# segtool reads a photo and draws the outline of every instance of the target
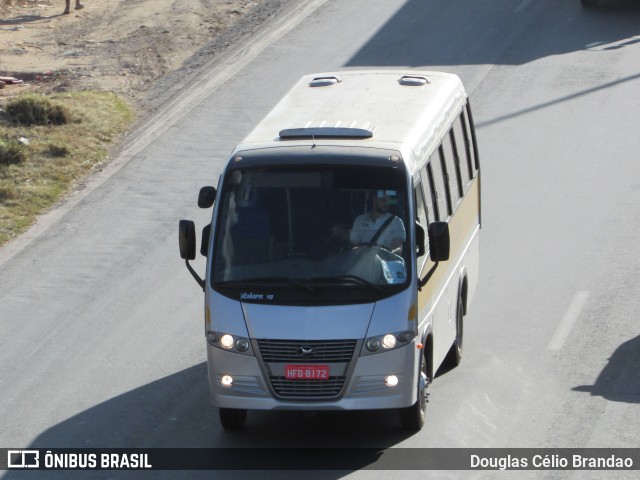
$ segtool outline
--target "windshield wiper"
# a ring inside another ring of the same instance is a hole
[[[234,280],[214,282],[214,286],[238,288],[242,287],[266,285],[273,286],[273,285],[282,284],[292,285],[299,288],[304,289],[312,293],[317,291],[307,283],[295,278],[287,277],[258,277],[256,278],[251,278],[239,280]]]
[[[379,285],[373,283],[359,276],[346,274],[345,275],[341,275],[326,277],[314,277],[310,279],[310,281],[327,283],[336,282],[346,282],[354,284],[359,285],[365,286],[380,292],[384,292],[385,291],[383,287]]]

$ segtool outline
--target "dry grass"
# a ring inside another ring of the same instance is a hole
[[[27,5],[32,5],[41,4],[50,5],[52,0],[0,0],[0,6],[4,6]],[[61,2],[64,0],[60,0]]]
[[[54,109],[62,108],[68,115],[67,124],[26,125],[15,122],[8,114],[0,118],[0,245],[22,232],[32,224],[38,215],[61,199],[68,191],[94,169],[105,161],[112,143],[130,126],[134,119],[134,113],[131,108],[115,95],[109,93],[84,91],[80,92],[51,94],[46,97]]]
[[[4,10],[9,7],[19,5],[35,5],[39,3],[47,5],[51,5],[51,0],[0,0],[0,11]]]
[[[7,14],[11,12],[12,7],[38,7],[38,5],[44,5],[49,6],[56,5],[56,3],[60,4],[64,9],[64,0],[0,0],[0,15]]]

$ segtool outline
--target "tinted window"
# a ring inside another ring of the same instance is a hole
[[[276,296],[275,301],[326,301],[339,295],[354,302],[368,300],[390,294],[389,288],[406,284],[407,274],[406,266],[411,250],[406,247],[407,195],[404,170],[366,166],[321,166],[311,165],[237,169],[226,174],[219,206],[212,269],[213,287],[220,289],[263,289]]]
[[[453,132],[456,149],[458,154],[461,177],[460,178],[462,183],[463,191],[466,195],[469,183],[473,176],[471,165],[471,159],[469,150],[470,144],[465,130],[462,115],[454,121],[452,133]]]
[[[419,183],[415,186],[414,194],[416,202],[416,219],[424,229],[427,233],[428,225],[428,211],[426,206],[424,192],[421,184]],[[417,271],[420,272],[420,267],[425,258],[422,257],[417,259]],[[425,251],[428,251],[428,237],[429,236],[425,235]]]
[[[463,112],[463,116],[465,127],[469,141],[469,148],[471,163],[472,168],[475,176],[475,171],[479,170],[479,165],[478,160],[476,157],[472,139],[473,139],[471,126],[470,113],[470,107],[467,103],[467,111]]]
[[[430,165],[433,182],[434,196],[434,203],[436,204],[439,215],[439,220],[444,220],[451,214],[450,201],[449,199],[445,181],[445,174],[442,166],[442,162],[440,152],[441,149],[437,149],[432,155],[430,161]]]
[[[415,187],[416,205],[416,219],[425,229],[428,225],[428,213],[426,205],[424,198],[424,194],[422,186],[419,182]]]
[[[460,175],[454,148],[453,149],[451,134],[449,133],[443,138],[442,145],[445,161],[447,182],[449,189],[452,208],[454,211],[461,197],[462,188],[461,188],[459,180]]]

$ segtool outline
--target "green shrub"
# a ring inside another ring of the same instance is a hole
[[[22,144],[16,141],[0,139],[0,165],[4,165],[17,164],[23,162],[25,159],[24,148]]]
[[[70,152],[69,148],[63,145],[55,144],[49,144],[46,151],[46,154],[52,157],[66,157]]]
[[[18,192],[15,187],[8,186],[4,187],[0,186],[0,202],[3,202],[9,200],[16,200],[19,196]]]
[[[5,111],[9,117],[13,122],[25,125],[61,125],[68,123],[68,112],[66,108],[61,105],[51,103],[49,99],[41,95],[35,94],[25,94],[15,98],[7,103]]]

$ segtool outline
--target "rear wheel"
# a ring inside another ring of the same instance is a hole
[[[456,316],[456,336],[450,350],[447,355],[445,362],[447,368],[455,368],[461,363],[463,350],[464,314],[462,299],[461,296],[458,301]]]
[[[429,381],[425,356],[421,352],[420,368],[418,378],[417,398],[415,403],[409,407],[399,409],[400,422],[405,429],[413,431],[419,431],[424,425],[426,417],[427,397],[427,388]]]
[[[247,414],[247,410],[243,409],[239,409],[219,408],[219,419],[221,424],[225,430],[238,430],[244,428],[245,423]]]

